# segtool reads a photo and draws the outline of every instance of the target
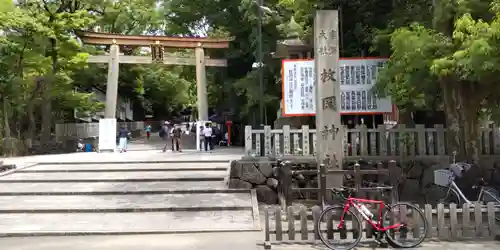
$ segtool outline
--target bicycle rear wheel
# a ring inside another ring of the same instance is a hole
[[[421,209],[414,205],[409,203],[402,203],[404,202],[391,205],[388,205],[387,209],[383,216],[384,227],[392,225],[401,224],[401,227],[390,229],[385,232],[388,243],[393,247],[406,248],[412,248],[421,244],[425,239],[428,229],[428,223]]]
[[[462,204],[461,203],[461,200],[459,194],[453,189],[436,185],[431,185],[431,186],[427,188],[427,193],[426,191],[425,196],[426,204],[430,204],[434,206],[435,206],[439,203],[449,204],[454,203],[458,205]]]
[[[329,249],[342,250],[348,250],[353,248],[360,242],[362,235],[362,226],[359,217],[350,209],[344,213],[344,206],[331,206],[323,210],[316,225],[316,230],[319,234],[321,240]],[[343,222],[341,223],[340,219],[343,215]]]
[[[483,202],[487,204],[487,203],[492,202],[497,204],[494,205],[499,206],[500,204],[500,195],[498,191],[494,188],[488,187],[484,187],[482,197],[480,197]],[[500,221],[500,216],[497,212],[495,215],[495,219],[498,221]]]

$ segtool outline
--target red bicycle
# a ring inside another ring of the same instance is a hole
[[[335,196],[342,198],[345,202],[344,206],[336,205],[330,206],[326,206],[320,215],[316,225],[316,230],[322,242],[330,249],[337,249],[348,250],[354,248],[361,240],[363,230],[368,234],[370,230],[372,235],[379,244],[382,244],[382,235],[386,236],[387,243],[394,247],[407,248],[412,248],[417,246],[423,242],[427,233],[428,225],[423,212],[416,206],[412,204],[400,202],[395,204],[387,205],[382,201],[357,198],[353,198],[352,195],[357,189],[343,187],[341,188],[332,188],[331,190]],[[379,206],[378,215],[374,215],[369,208],[370,205]],[[383,193],[393,188],[391,187],[375,187],[374,189]],[[365,222],[367,227],[363,229],[359,214]],[[339,224],[333,222],[334,219],[339,219]],[[340,234],[340,237],[334,237],[335,233]],[[349,244],[347,240],[355,240]],[[327,228],[321,228],[324,224]]]

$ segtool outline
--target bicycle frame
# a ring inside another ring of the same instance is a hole
[[[385,206],[384,202],[382,201],[365,199],[348,197],[345,203],[344,207],[344,211],[340,219],[339,225],[336,227],[341,229],[344,224],[344,216],[351,206],[355,208],[362,216],[364,220],[370,224],[376,231],[381,231],[381,232],[396,228],[402,227],[402,224],[397,224],[386,227],[383,226],[382,213]],[[368,204],[375,204],[380,206],[379,211],[379,217],[377,222],[368,217],[360,208],[363,203]]]

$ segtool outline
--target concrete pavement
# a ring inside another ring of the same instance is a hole
[[[78,236],[56,237],[0,238],[0,245],[3,250],[61,250],[65,249],[80,250],[162,250],[166,249],[179,250],[224,250],[228,249],[247,250],[262,250],[265,248],[255,243],[261,241],[263,238],[262,232],[230,232],[226,233],[206,233],[184,234],[150,235],[132,235],[110,236]],[[425,250],[500,250],[500,244],[496,242],[474,242],[470,241],[454,242],[439,242],[428,240],[421,245],[418,249]],[[316,245],[273,245],[272,250],[329,250],[319,243]],[[375,248],[374,245],[364,244],[357,248],[359,250],[370,250]]]

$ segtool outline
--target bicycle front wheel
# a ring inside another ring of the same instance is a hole
[[[412,248],[421,244],[425,239],[428,229],[428,223],[421,209],[414,205],[409,203],[396,203],[396,204],[388,206],[386,211],[383,216],[384,227],[389,227],[393,225],[400,225],[399,227],[390,229],[385,232],[388,243],[393,247],[406,248]]]
[[[319,235],[321,240],[329,249],[342,250],[348,250],[353,248],[360,242],[362,235],[362,226],[359,217],[350,209],[344,213],[344,207],[340,206],[331,206],[323,210],[316,225],[316,231]]]

